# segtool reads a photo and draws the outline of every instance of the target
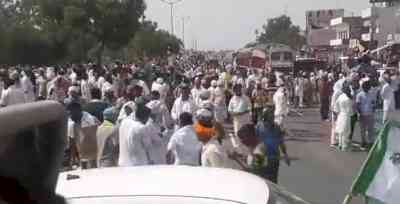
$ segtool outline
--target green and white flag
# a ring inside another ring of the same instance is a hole
[[[354,196],[360,195],[371,198],[371,200],[376,200],[385,204],[400,204],[400,123],[392,121],[385,124],[384,128],[382,129],[376,142],[372,148],[360,172],[351,189],[351,195]],[[377,202],[375,201],[371,203]]]

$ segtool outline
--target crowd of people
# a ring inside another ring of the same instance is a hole
[[[360,122],[363,149],[370,147],[376,137],[374,115],[379,99],[383,101],[383,121],[392,118],[395,108],[395,93],[399,78],[386,72],[381,76],[381,83],[370,75],[357,73],[335,74],[324,71],[317,73],[300,72],[295,76],[276,73],[271,74],[263,70],[249,69],[242,69],[228,65],[219,66],[177,62],[172,65],[158,64],[153,61],[140,64],[129,64],[115,63],[105,66],[99,66],[94,64],[72,65],[61,67],[35,67],[25,68],[13,67],[0,71],[0,103],[3,107],[43,100],[53,100],[62,103],[68,112],[68,144],[65,150],[65,159],[64,166],[68,169],[79,167],[84,168],[151,165],[184,165],[239,169],[255,173],[274,182],[278,182],[278,172],[281,159],[290,166],[290,161],[285,143],[285,121],[292,108],[302,108],[320,104],[321,118],[332,122],[332,130],[331,145],[339,147],[343,151],[349,151],[356,121]],[[233,131],[228,127],[233,123]]]

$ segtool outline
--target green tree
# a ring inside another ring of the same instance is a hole
[[[263,25],[261,33],[257,37],[257,42],[265,44],[270,43],[278,43],[285,44],[295,49],[299,49],[305,44],[306,40],[304,36],[300,34],[300,27],[292,24],[290,17],[283,15],[275,18],[268,19],[267,24]]]
[[[175,36],[164,30],[158,29],[157,23],[150,21],[143,21],[141,25],[141,29],[130,42],[128,48],[128,52],[132,55],[138,57],[153,57],[166,56],[168,50],[173,51],[171,52],[177,53],[183,45],[182,41]]]

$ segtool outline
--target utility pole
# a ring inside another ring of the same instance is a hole
[[[182,38],[184,47],[186,47],[185,44],[186,46],[185,39],[185,26],[186,20],[190,20],[190,17],[189,16],[185,16],[183,17],[182,18]]]
[[[371,15],[370,32],[370,38],[369,49],[370,51],[375,48],[375,44],[374,42],[375,40],[376,26],[377,28],[376,23],[378,15],[376,11],[376,7],[375,3],[372,3],[371,11]]]
[[[174,12],[173,14],[174,9],[174,5],[184,0],[160,0],[163,2],[169,5],[170,7],[170,16],[171,30],[170,32],[173,36],[174,34]]]

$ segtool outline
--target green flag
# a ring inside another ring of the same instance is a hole
[[[354,182],[351,191],[351,195],[354,196],[360,195],[365,196],[370,203],[398,204],[400,201],[400,124],[396,122],[392,121],[385,124],[385,125],[381,131],[377,140],[371,150],[361,170],[359,175]],[[345,202],[347,204],[347,198]]]

